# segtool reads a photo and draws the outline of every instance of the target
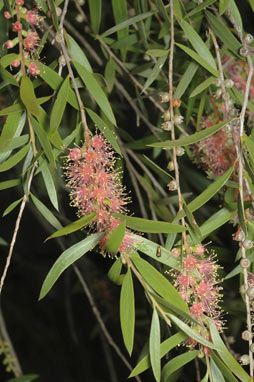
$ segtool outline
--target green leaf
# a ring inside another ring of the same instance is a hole
[[[38,210],[45,219],[56,229],[61,229],[62,227],[62,226],[58,220],[48,208],[38,199],[32,194],[31,193],[31,197],[33,202]]]
[[[52,133],[58,129],[62,119],[65,110],[68,97],[69,87],[69,75],[68,75],[62,84],[57,94],[56,100],[55,100],[51,114],[50,121],[50,132]]]
[[[171,359],[163,368],[162,373],[162,382],[166,382],[167,381],[169,376],[177,370],[179,369],[194,359],[198,356],[199,352],[198,350],[193,350],[195,351],[188,351]],[[214,382],[216,382],[215,379]]]
[[[24,146],[27,142],[29,138],[29,135],[27,134],[25,134],[20,136],[14,137],[13,137],[9,144],[5,149],[4,152],[9,151],[11,151],[15,149],[21,147],[19,146]]]
[[[165,10],[165,6],[162,0],[155,0],[156,2],[156,6],[159,12],[166,22],[170,23],[170,19],[166,9]]]
[[[24,158],[28,151],[30,146],[30,143],[29,143],[21,149],[16,153],[4,162],[0,164],[0,172],[3,172],[8,170],[15,166],[17,164]]]
[[[129,26],[137,23],[140,21],[152,16],[153,15],[157,12],[151,11],[149,12],[143,13],[128,19],[121,23],[109,29],[102,34],[101,37],[105,37]]]
[[[129,354],[131,355],[133,347],[134,338],[135,318],[135,305],[133,285],[132,276],[130,268],[129,268],[124,278],[121,290],[120,299],[120,317],[121,327],[124,343]]]
[[[41,125],[33,118],[31,118],[32,124],[36,134],[39,140],[50,163],[53,167],[56,167],[55,159],[53,153],[53,152],[48,136]]]
[[[150,49],[146,51],[146,54],[152,57],[159,57],[168,56],[169,50],[157,49]]]
[[[149,341],[149,345],[150,359],[153,372],[155,378],[157,382],[160,382],[161,371],[160,354],[160,324],[158,314],[155,307],[154,306],[153,311],[152,320],[151,325]]]
[[[185,92],[192,80],[198,68],[198,65],[194,62],[190,62],[180,81],[177,86],[174,92],[174,98],[182,99],[181,98],[182,96]]]
[[[219,0],[219,12],[220,16],[223,15],[223,14],[226,10],[228,8],[229,2],[231,0]]]
[[[48,66],[38,62],[38,65],[40,69],[40,73],[39,76],[54,90],[58,90],[61,85],[63,81],[62,77],[58,75],[55,71]],[[68,103],[72,105],[76,110],[79,110],[79,105],[77,101],[76,95],[72,89],[69,89],[68,99]]]
[[[76,41],[69,35],[67,35],[68,37],[68,42],[69,48],[68,50],[70,55],[72,59],[79,63],[80,65],[84,65],[88,71],[92,73],[93,71],[91,66],[85,54]],[[92,2],[94,3],[95,5],[98,0]],[[91,0],[89,1],[89,5],[90,7],[90,2]]]
[[[0,59],[0,65],[4,68],[5,68],[11,64],[14,60],[19,59],[22,57],[18,54],[12,53],[4,55]]]
[[[3,217],[5,216],[15,209],[15,207],[19,205],[22,202],[23,198],[22,196],[21,198],[15,201],[8,206],[3,213],[2,216]]]
[[[166,278],[157,270],[150,264],[141,258],[133,256],[132,260],[138,270],[144,279],[150,286],[152,288],[167,301],[178,308],[188,313],[188,308],[185,302],[182,298],[178,292]]]
[[[117,153],[122,156],[121,150],[119,145],[117,141],[117,138],[115,134],[104,120],[97,115],[94,111],[88,108],[86,108],[86,111],[94,123],[99,129],[105,137],[110,143]]]
[[[161,253],[160,251],[161,256],[157,257],[158,244],[151,241],[140,236],[132,234],[131,236],[134,242],[133,244],[134,248],[141,252],[158,261],[175,269],[179,269],[180,264],[179,263],[178,259],[168,250],[167,249],[160,246],[161,250]]]
[[[201,57],[194,51],[186,46],[182,45],[183,44],[176,43],[176,45],[180,48],[188,55],[196,61],[208,71],[214,76],[219,78],[219,74],[216,69],[215,69],[206,61]]]
[[[183,20],[178,20],[179,25],[180,25],[188,39],[188,40],[191,44],[199,56],[211,67],[216,71],[217,71],[217,69],[215,61],[209,49],[199,35],[191,25],[184,20],[182,19]]]
[[[217,346],[200,335],[194,330],[192,329],[186,324],[178,318],[172,314],[168,313],[169,318],[185,333],[190,337],[197,341],[199,343],[211,349],[213,349],[218,350],[218,346]]]
[[[236,215],[236,211],[230,211],[226,208],[222,208],[214,214],[201,226],[200,225],[200,229],[202,236],[202,240],[217,229],[226,223]]]
[[[210,332],[213,343],[214,343],[219,351],[218,354],[219,356],[232,372],[243,382],[250,382],[250,377],[235,359],[224,344],[217,330],[213,321],[209,319]]]
[[[48,164],[45,159],[41,165],[41,171],[43,178],[47,191],[49,198],[52,204],[58,212],[58,204],[57,193],[53,178]]]
[[[137,231],[149,233],[162,233],[183,232],[186,230],[183,226],[175,224],[165,222],[161,221],[156,221],[140,218],[131,217],[126,215],[118,214],[120,213],[114,213],[113,216],[123,221],[126,221],[126,225],[130,228]]]
[[[162,69],[165,62],[167,58],[167,55],[163,55],[165,56],[160,57],[157,61],[153,68],[151,73],[147,79],[142,90],[142,92],[145,92],[148,87],[155,81]]]
[[[20,184],[21,184],[21,180],[17,178],[18,179],[14,179],[0,182],[0,190],[2,190],[14,187]]]
[[[105,78],[105,80],[107,85],[107,89],[110,94],[114,86],[115,79],[115,75],[116,65],[113,59],[110,56],[110,58],[106,65],[105,70],[105,74],[104,72]]]
[[[249,0],[249,3],[253,12],[254,12],[254,0]]]
[[[38,118],[39,118],[40,114],[40,113],[37,100],[35,94],[33,84],[31,80],[26,75],[24,76],[23,76],[21,80],[20,91],[20,97],[25,106],[29,114],[31,113],[32,114]]]
[[[71,233],[81,229],[91,222],[94,218],[96,215],[95,211],[77,220],[58,230],[48,237],[45,241],[46,241],[53,238],[58,237],[65,235],[67,235]]]
[[[199,5],[194,7],[190,12],[186,14],[184,18],[185,18],[185,19],[190,17],[200,12],[204,9],[206,8],[217,1],[218,0],[207,0],[205,1]]]
[[[105,249],[111,254],[112,254],[116,255],[120,247],[124,237],[125,233],[126,226],[125,222],[121,223],[120,223],[115,230],[111,233],[110,233],[109,237],[106,242],[104,246]]]
[[[14,104],[1,110],[0,111],[0,116],[8,115],[13,113],[22,112],[24,110],[24,106],[20,103],[15,103],[17,104]]]
[[[252,159],[253,163],[254,161],[254,143],[252,139],[250,138],[245,134],[244,135],[244,141],[246,145],[247,149],[251,159]]]
[[[225,380],[222,373],[212,358],[212,356],[210,360],[211,372],[211,376],[213,381],[216,382],[216,381],[225,382]]]
[[[16,79],[5,69],[4,69],[2,65],[0,65],[0,75],[4,81],[8,84],[10,84],[18,87],[19,85]]]
[[[63,272],[63,271],[80,258],[86,253],[94,248],[98,243],[100,239],[103,235],[102,233],[97,233],[89,236],[85,239],[77,243],[64,251],[56,261],[50,270],[45,279],[41,288],[39,300],[45,297],[60,276]]]
[[[113,125],[116,125],[116,121],[112,110],[108,100],[105,94],[101,88],[99,84],[93,75],[86,68],[75,61],[73,61],[73,63],[82,80],[93,97],[102,110]]]
[[[189,97],[191,98],[192,97],[196,96],[202,92],[204,92],[202,91],[208,88],[208,87],[214,83],[215,77],[210,77],[204,81],[195,88],[191,93]]]
[[[222,129],[229,121],[222,121],[217,124],[202,130],[198,132],[188,136],[171,141],[169,140],[167,141],[150,144],[147,146],[156,147],[174,147],[185,146],[193,144],[202,140],[212,135]]]
[[[23,375],[19,377],[9,379],[8,382],[30,382],[40,377],[38,376],[40,375],[30,374],[26,374],[28,375]]]
[[[233,52],[234,52],[237,56],[240,48],[241,48],[241,44],[229,30],[220,20],[217,16],[215,16],[210,12],[205,10],[205,14],[209,23],[211,27],[211,28],[217,37],[219,37],[221,41],[225,44],[225,47]]]
[[[244,30],[242,21],[241,16],[241,15],[235,2],[235,0],[229,0],[228,4],[228,8],[229,8],[237,24],[240,28],[242,30]]]
[[[188,204],[188,209],[192,212],[196,211],[198,209],[210,200],[226,183],[230,177],[234,169],[234,164],[230,169],[226,171],[224,175],[220,176],[217,180],[208,186],[204,191]],[[184,211],[180,211],[177,215],[174,221],[178,221],[181,218],[185,216],[185,212]]]
[[[223,374],[228,382],[238,382],[238,379],[235,378],[231,371],[224,363],[219,357],[216,353],[215,351],[211,350],[211,357],[218,367],[219,369]],[[220,380],[218,381],[220,382]]]
[[[120,278],[122,267],[122,262],[120,256],[119,258],[115,260],[108,273],[108,275],[109,279],[115,283],[115,284],[120,285],[121,285],[121,278]]]
[[[91,23],[92,28],[95,34],[98,34],[99,32],[100,25],[101,21],[102,1],[100,0],[89,0],[89,12]]]
[[[178,332],[160,344],[160,358],[161,358],[165,355],[171,350],[182,342],[187,338],[187,335],[182,332]],[[129,376],[129,378],[133,377],[141,373],[151,367],[150,358],[148,354],[147,354],[140,360]]]
[[[119,24],[126,21],[128,18],[128,13],[127,4],[126,0],[120,0],[122,1],[116,0],[111,0],[113,11],[114,19],[116,24]],[[128,36],[128,27],[127,27],[117,31],[117,39],[120,40]],[[125,61],[126,55],[126,48],[121,48],[121,53],[123,61]]]
[[[56,6],[54,0],[49,0],[49,3],[48,3],[50,7],[51,15],[55,29],[56,29],[57,32],[59,27],[57,12],[56,9]]]

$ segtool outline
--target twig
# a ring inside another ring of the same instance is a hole
[[[24,193],[23,199],[20,208],[18,216],[16,222],[10,246],[9,251],[3,273],[1,277],[0,284],[0,296],[2,291],[2,290],[7,273],[9,267],[15,244],[17,235],[19,230],[21,219],[22,218],[25,207],[28,200],[27,195],[29,195],[31,184],[33,178],[34,172],[37,166],[37,162],[35,162],[31,171],[28,181],[27,188],[27,192]]]
[[[102,319],[99,311],[97,307],[89,289],[80,271],[76,265],[73,265],[74,272],[75,272],[79,280],[88,299],[93,312],[108,342],[114,349],[118,355],[122,360],[129,370],[132,371],[133,369],[132,367],[123,354],[117,345],[114,341],[107,329]],[[136,376],[135,379],[139,382],[141,382],[140,376]]]

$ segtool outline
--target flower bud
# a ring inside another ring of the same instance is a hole
[[[4,12],[4,16],[6,19],[10,19],[11,18],[11,14],[7,11]]]
[[[16,31],[17,32],[22,30],[22,23],[17,21],[17,22],[13,24],[13,28],[12,26],[13,31]]]
[[[165,120],[163,121],[169,121],[170,119],[170,112],[168,111],[167,111],[163,114],[162,118]]]
[[[214,85],[218,87],[220,87],[222,84],[222,79],[218,78],[216,78],[214,82]]]
[[[38,66],[35,62],[31,62],[28,66],[28,71],[31,76],[35,77],[40,74],[40,70]]]
[[[224,86],[227,88],[232,88],[234,84],[234,82],[230,79],[226,79],[224,82]]]
[[[184,148],[180,147],[176,147],[176,150],[175,151],[177,156],[181,156],[184,155],[185,151]]]
[[[179,99],[173,99],[173,107],[180,107],[181,103],[181,100]]]
[[[58,17],[60,17],[62,13],[62,9],[60,7],[56,7],[56,13]]]
[[[167,166],[167,167],[169,171],[173,171],[174,169],[174,162],[172,161],[170,161]]]
[[[215,94],[215,98],[217,99],[221,97],[222,93],[222,89],[220,88],[216,90]]]
[[[223,101],[227,101],[231,98],[230,97],[229,93],[223,93],[222,96]]]
[[[250,347],[250,350],[253,354],[254,352],[254,343],[252,343]]]
[[[177,185],[176,181],[172,180],[174,181],[171,181],[170,184],[169,182],[167,186],[169,190],[170,191],[175,191],[177,189]]]
[[[240,265],[243,269],[247,269],[250,265],[250,263],[249,259],[245,258],[243,259],[241,259],[240,264]]]
[[[174,122],[169,121],[165,121],[167,122],[162,123],[161,128],[166,131],[168,131],[172,130],[173,126],[174,126],[173,123]]]
[[[174,118],[174,123],[177,124],[181,124],[182,123],[184,119],[182,115],[175,115]]]
[[[244,42],[247,44],[250,44],[253,40],[253,36],[251,34],[247,34],[244,38]]]
[[[252,339],[253,335],[250,331],[246,330],[244,331],[243,331],[241,336],[243,340],[248,341],[251,339]]]
[[[169,93],[164,93],[160,95],[160,99],[162,103],[169,102]]]
[[[253,242],[251,240],[247,239],[243,241],[243,247],[246,249],[251,249],[253,246]]]
[[[249,54],[249,48],[248,50],[247,46],[243,46],[241,47],[239,52],[242,57],[247,57]]]
[[[246,355],[242,355],[240,358],[240,363],[243,365],[247,365],[251,362],[250,361],[249,355],[245,354]]]
[[[18,60],[14,60],[11,64],[12,67],[19,67],[20,65],[20,61]]]
[[[10,49],[14,47],[14,44],[12,40],[9,40],[5,42],[5,45],[7,49]]]

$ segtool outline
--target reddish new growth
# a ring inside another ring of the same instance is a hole
[[[215,261],[213,254],[207,257],[204,254],[204,248],[201,244],[192,248],[192,254],[187,254],[184,258],[182,265],[182,269],[173,273],[174,281],[174,285],[182,297],[189,306],[190,312],[194,319],[200,323],[198,327],[195,323],[191,323],[192,328],[201,335],[209,339],[209,332],[207,328],[207,317],[213,320],[219,330],[222,326],[222,321],[220,320],[221,312],[218,302],[220,301],[221,296],[220,292],[222,288],[218,285],[218,277],[217,272],[219,267]],[[192,339],[188,339],[186,344],[191,347],[195,347],[198,343]],[[176,253],[176,251],[171,252]]]
[[[110,145],[101,134],[97,134],[90,139],[89,145],[78,148],[70,149],[67,159],[66,171],[65,173],[68,179],[67,187],[71,189],[70,195],[71,201],[71,205],[78,208],[78,215],[82,217],[92,212],[96,212],[96,216],[91,224],[96,232],[106,232],[100,242],[102,250],[110,235],[122,221],[113,217],[112,213],[126,213],[125,205],[128,203],[129,199],[125,194],[122,186],[120,182],[119,173],[114,169],[115,163],[115,159],[114,154]],[[130,231],[126,230],[125,235],[118,252],[131,250],[133,243]]]
[[[195,162],[203,167],[203,169],[212,173],[219,176],[223,175],[228,169],[232,166],[236,159],[236,153],[235,146],[233,141],[231,132],[230,128],[227,124],[226,126],[216,133],[208,137],[193,145],[192,146],[193,157]],[[200,126],[200,130],[211,127],[216,124],[212,117],[204,117]],[[239,130],[237,125],[234,132],[236,138],[239,139]]]

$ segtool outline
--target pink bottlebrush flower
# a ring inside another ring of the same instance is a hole
[[[7,11],[4,12],[4,16],[6,19],[10,19],[11,18],[11,14]]]
[[[28,67],[28,71],[31,76],[35,77],[40,74],[40,70],[38,66],[35,62],[30,62],[32,63],[29,63]]]
[[[28,11],[27,12],[25,16],[26,21],[31,25],[38,25],[41,20],[41,18],[38,14],[38,9],[36,8]]]
[[[90,225],[98,232],[106,232],[100,242],[100,246],[102,251],[110,235],[122,221],[113,217],[112,213],[126,213],[125,205],[129,202],[129,198],[124,194],[124,190],[120,182],[119,174],[114,168],[115,162],[114,153],[104,137],[100,134],[97,134],[90,138],[89,144],[79,148],[70,149],[67,158],[66,171],[65,173],[68,180],[67,187],[71,189],[70,196],[72,205],[78,208],[78,215],[83,216],[96,211],[96,216]],[[126,230],[125,236],[118,251],[130,251],[133,246],[133,239],[130,231]]]
[[[5,45],[7,49],[10,49],[14,47],[14,44],[12,40],[9,40],[5,42]]]
[[[14,26],[12,27],[13,31],[16,31],[17,32],[22,30],[22,26],[23,27],[21,22],[18,21],[12,25]]]
[[[37,45],[38,47],[39,36],[37,32],[29,30],[27,34],[27,36],[24,40],[24,46],[26,49],[26,50],[30,51],[34,50]]]
[[[221,329],[222,325],[222,321],[220,319],[221,312],[218,303],[221,297],[221,288],[218,284],[218,278],[217,271],[219,267],[215,262],[213,254],[207,257],[203,254],[196,253],[196,246],[191,248],[193,253],[187,255],[182,262],[182,269],[171,273],[174,279],[174,285],[179,293],[189,306],[190,312],[193,316],[201,325],[197,326],[193,323],[190,324],[193,329],[205,337],[209,338],[209,331],[208,331],[206,318],[208,317],[214,321],[217,327]],[[194,348],[197,344],[197,342],[187,340],[186,345]],[[185,251],[183,249],[183,255],[185,255]],[[200,243],[200,247],[204,248]]]
[[[14,60],[11,64],[12,67],[19,67],[20,65],[20,61],[18,60]]]

